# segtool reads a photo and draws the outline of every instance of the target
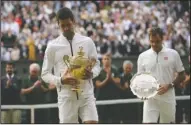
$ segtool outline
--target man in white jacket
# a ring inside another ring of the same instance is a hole
[[[55,39],[49,42],[46,49],[43,63],[41,76],[44,81],[48,83],[53,83],[57,86],[58,99],[59,117],[60,123],[78,123],[78,116],[80,117],[83,123],[98,123],[98,116],[96,107],[96,103],[93,90],[93,85],[92,78],[98,76],[100,72],[100,63],[98,59],[95,45],[91,38],[84,36],[74,32],[75,25],[75,21],[74,16],[71,10],[65,7],[61,9],[57,12],[57,19],[59,27],[61,28],[62,34]],[[96,59],[96,63],[91,71],[86,68],[84,75],[84,82],[79,85],[81,90],[84,92],[80,93],[71,90],[72,86],[73,85],[77,84],[77,80],[73,77],[68,75],[67,72],[68,69],[63,60],[63,56],[66,55],[71,56],[75,56],[79,50],[79,47],[82,47],[86,57],[93,57]],[[54,74],[52,74],[52,68],[54,68]]]
[[[163,34],[162,30],[158,27],[154,27],[150,29],[149,33],[149,37],[151,48],[148,50],[140,54],[138,60],[138,73],[145,72],[149,72],[157,78],[159,82],[160,86],[158,90],[158,94],[154,97],[150,99],[144,101],[143,116],[143,123],[157,123],[158,120],[160,116],[160,118],[159,122],[162,123],[174,123],[175,121],[176,104],[174,86],[176,86],[181,83],[184,79],[185,78],[184,73],[184,68],[181,60],[179,55],[175,50],[163,47],[162,43],[163,39]],[[174,74],[177,73],[177,76],[174,80]]]

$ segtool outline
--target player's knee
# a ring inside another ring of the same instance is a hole
[[[84,121],[85,124],[97,124],[99,122],[97,121]]]

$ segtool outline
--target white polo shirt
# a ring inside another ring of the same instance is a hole
[[[157,78],[159,82],[159,84],[168,84],[172,83],[175,78],[175,73],[184,71],[184,67],[180,58],[179,54],[175,50],[168,48],[163,47],[161,51],[158,54],[151,48],[148,50],[140,54],[138,58],[137,65],[138,65],[137,70],[138,73],[145,72],[149,72]],[[175,96],[175,92],[173,87],[172,89],[170,89],[165,93],[162,95],[157,95],[153,98],[170,103],[176,103]]]

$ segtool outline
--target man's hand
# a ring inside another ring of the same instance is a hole
[[[169,90],[170,86],[170,84],[161,84],[159,87],[158,91],[157,89],[158,93],[157,94],[161,95],[165,93]]]
[[[9,78],[6,83],[6,88],[9,88],[11,85],[11,80]]]
[[[41,85],[41,81],[39,80],[37,80],[34,84],[33,86],[35,87],[39,87]]]
[[[106,78],[108,79],[112,79],[112,77],[111,68],[107,68],[106,70],[105,68],[106,74],[107,72]]]
[[[141,100],[146,101],[144,100],[148,100],[148,98],[144,97],[142,97]]]
[[[124,88],[127,89],[129,88],[129,86],[128,82],[125,82],[124,84]]]
[[[62,80],[62,84],[63,84],[66,85],[64,84],[70,85],[74,85],[78,84],[78,80],[70,75],[69,70],[67,70],[64,74],[61,79]]]
[[[84,80],[89,79],[93,77],[93,73],[92,73],[90,68],[86,67],[88,68],[85,68],[84,73],[82,79]]]

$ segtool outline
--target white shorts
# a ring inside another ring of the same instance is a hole
[[[175,123],[176,104],[164,102],[159,100],[154,99],[151,99],[144,101],[143,112],[143,123],[157,123],[158,119],[160,119],[159,122],[160,123]]]
[[[67,97],[63,98],[61,102],[58,102],[59,113],[59,117],[60,123],[79,123],[78,120],[78,115],[81,118],[82,122],[89,121],[98,121],[98,115],[96,105],[96,100],[94,96],[89,96],[91,97],[84,98],[80,98],[77,100],[76,98],[74,99]]]

